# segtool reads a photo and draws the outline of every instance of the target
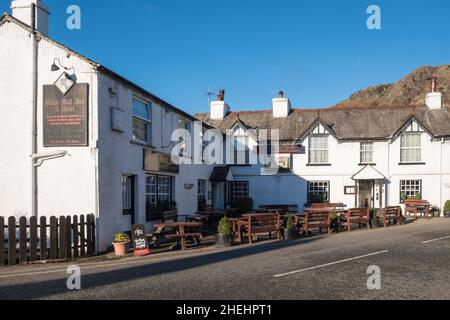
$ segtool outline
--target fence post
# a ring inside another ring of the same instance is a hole
[[[47,258],[47,220],[45,216],[41,216],[40,219],[40,260],[46,260]]]
[[[58,256],[58,227],[57,218],[51,215],[50,220],[50,259],[52,260],[56,260]]]
[[[78,223],[78,216],[73,216],[72,228],[72,232],[73,236],[72,235],[73,241],[73,255],[75,258],[79,257],[79,242]]]
[[[67,258],[71,258],[72,256],[72,229],[71,216],[67,216],[66,219],[66,246]]]
[[[8,263],[11,267],[12,266],[16,264],[16,221],[15,217],[9,217],[8,220]]]
[[[66,225],[66,218],[62,215],[59,219],[59,259],[67,259],[67,244]]]
[[[92,238],[91,243],[92,249],[92,253],[96,252],[96,244],[95,246],[96,240],[96,218],[94,214],[91,214],[92,222]]]
[[[5,262],[4,258],[4,228],[4,217],[0,217],[0,266],[3,266]]]
[[[34,216],[30,218],[30,261],[36,261],[37,259],[37,246],[38,242],[37,231],[37,217]]]
[[[92,217],[91,215],[87,215],[87,232],[86,230],[87,236],[86,234],[87,242],[87,255],[90,256],[92,255],[92,245],[91,247],[92,239]]]
[[[85,256],[86,254],[86,247],[85,228],[85,219],[84,215],[81,215],[80,218],[80,256]]]
[[[19,218],[19,264],[25,264],[27,261],[27,220],[25,216]]]

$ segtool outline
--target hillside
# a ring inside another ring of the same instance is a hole
[[[332,107],[333,108],[343,108],[351,106],[360,108],[378,106],[395,106],[414,105],[421,106],[425,105],[425,96],[430,90],[429,78],[433,76],[437,78],[437,83],[438,89],[443,95],[443,102],[446,103],[446,97],[450,97],[450,65],[443,65],[436,67],[427,66],[419,68],[403,78],[398,82],[394,84],[388,84],[369,87],[354,94],[347,99]]]

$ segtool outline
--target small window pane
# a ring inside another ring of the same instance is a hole
[[[133,99],[133,113],[135,117],[138,117],[144,120],[151,121],[151,118],[150,109],[149,105],[139,100],[135,99]]]

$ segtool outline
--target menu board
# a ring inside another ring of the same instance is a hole
[[[145,226],[140,224],[138,225],[133,225],[132,228],[132,238],[134,250],[134,255],[145,255],[150,254],[149,245],[147,237],[145,230]]]
[[[65,96],[55,85],[44,85],[43,90],[44,101],[43,102],[43,133],[44,147],[59,147],[84,146],[88,146],[88,108],[89,84],[76,84]]]

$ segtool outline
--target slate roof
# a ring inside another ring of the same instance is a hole
[[[339,140],[381,140],[388,139],[393,136],[413,117],[424,126],[426,130],[436,137],[450,137],[450,110],[447,106],[437,110],[431,110],[425,106],[387,106],[385,107],[351,107],[339,109],[294,109],[288,117],[283,119],[274,118],[271,110],[257,111],[231,112],[222,120],[211,120],[208,113],[202,113],[194,115],[199,119],[224,132],[239,120],[247,126],[256,129],[279,129],[280,140],[284,141],[291,140],[297,140],[306,134],[315,122],[319,121],[329,129]]]

